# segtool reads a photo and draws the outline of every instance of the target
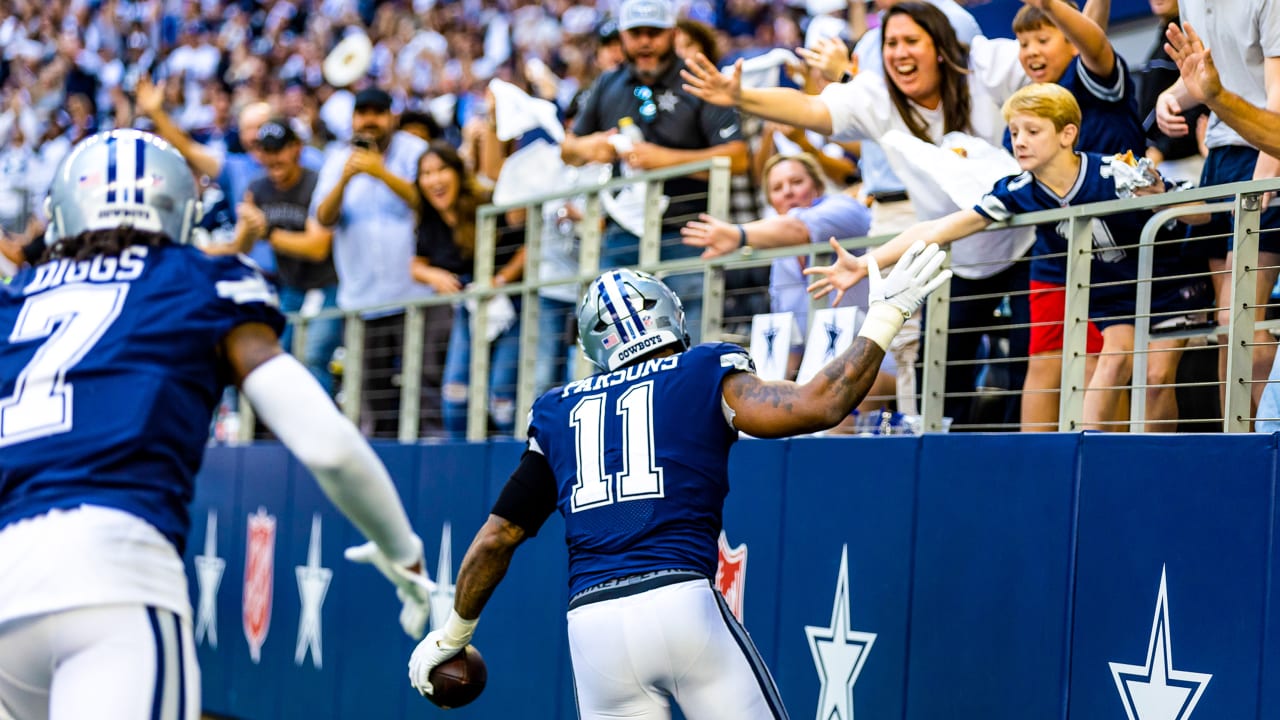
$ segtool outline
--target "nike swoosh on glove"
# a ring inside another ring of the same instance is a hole
[[[414,572],[392,561],[371,541],[361,545],[347,548],[344,555],[347,560],[358,563],[371,564],[383,574],[396,588],[397,597],[403,603],[399,619],[403,630],[413,639],[422,639],[430,613],[430,596],[436,585],[423,573]]]
[[[869,253],[865,255],[870,300],[867,313],[858,334],[871,340],[887,352],[906,319],[911,317],[928,295],[951,278],[950,269],[938,272],[947,257],[936,244],[925,245],[922,241],[916,241],[894,266],[887,277],[882,277],[874,256]]]
[[[884,302],[899,310],[905,318],[909,317],[921,306],[928,295],[950,279],[952,275],[951,270],[939,271],[947,256],[938,245],[916,241],[894,266],[887,276],[882,277],[875,259],[871,252],[865,255],[869,287],[869,303]]]

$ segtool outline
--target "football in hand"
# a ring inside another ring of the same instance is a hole
[[[458,708],[471,703],[482,693],[487,680],[487,668],[479,651],[473,645],[467,645],[464,649],[430,671],[429,679],[434,689],[433,693],[427,696],[434,704],[444,709]]]

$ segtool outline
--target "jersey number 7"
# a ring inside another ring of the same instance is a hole
[[[0,447],[68,431],[72,428],[73,386],[65,380],[66,373],[86,356],[120,314],[129,288],[126,283],[69,285],[32,296],[25,301],[8,341],[12,344],[47,338],[17,377],[13,394],[0,399]]]
[[[575,512],[609,505],[616,502],[647,498],[660,498],[664,496],[663,469],[656,464],[654,445],[653,407],[653,381],[646,381],[630,387],[617,398],[615,412],[623,418],[621,444],[623,468],[615,477],[605,471],[606,440],[605,435],[606,392],[583,397],[570,412],[570,421],[574,429],[577,465],[577,483],[572,491],[571,510]],[[616,494],[613,482],[616,478]]]

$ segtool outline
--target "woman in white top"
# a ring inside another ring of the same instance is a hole
[[[831,85],[814,97],[787,88],[742,88],[739,67],[726,76],[700,56],[687,64],[685,90],[709,102],[740,107],[742,111],[767,119],[812,129],[838,140],[879,140],[891,130],[900,130],[935,145],[949,132],[965,132],[999,147],[1005,126],[999,108],[1012,93],[1029,82],[1014,52],[998,52],[999,44],[1015,42],[976,37],[970,49],[960,43],[945,14],[929,3],[909,1],[892,6],[883,17],[883,76],[862,72],[847,83]],[[954,297],[981,296],[972,301],[950,303],[951,330],[992,325],[992,313],[1005,293],[1011,293],[1012,319],[1015,324],[1029,323],[1027,263],[1010,263],[1030,250],[1028,244],[1012,248],[1007,244],[985,245],[976,237],[976,244],[966,249],[972,263],[968,271],[957,262],[951,290]],[[975,388],[978,365],[947,365],[947,394],[972,392]],[[981,333],[965,331],[948,337],[948,356],[951,361],[969,360],[976,356]],[[956,430],[970,419],[968,395],[947,398],[945,414],[954,418]],[[1010,357],[1027,357],[1028,331],[1024,328],[1010,332]],[[1010,389],[1021,389],[1025,363],[1008,364]],[[1017,402],[1010,401],[996,423],[1018,424]]]

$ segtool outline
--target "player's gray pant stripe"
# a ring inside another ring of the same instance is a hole
[[[175,614],[148,606],[147,613],[155,645],[155,676],[151,716],[151,720],[182,720],[185,712],[185,688],[179,622]]]
[[[712,592],[716,599],[726,625],[745,656],[776,719],[781,720],[788,720],[788,715],[776,685],[766,665],[744,627],[738,621],[724,599],[720,592],[713,587]]]

